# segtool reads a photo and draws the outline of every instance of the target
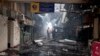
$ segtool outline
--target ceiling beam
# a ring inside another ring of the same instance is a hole
[[[57,3],[87,3],[88,0],[7,0],[10,1],[21,2],[25,2],[25,3],[34,1],[35,2],[44,2]]]

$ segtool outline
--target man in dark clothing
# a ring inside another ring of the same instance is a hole
[[[80,31],[78,35],[78,41],[82,42],[86,47],[88,44],[88,40],[93,38],[93,27],[88,27],[90,28],[86,28]]]

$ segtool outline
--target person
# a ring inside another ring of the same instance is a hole
[[[48,26],[47,33],[47,37],[50,41],[53,37],[52,36],[52,28],[51,30]]]
[[[93,31],[93,27],[89,27],[89,28],[82,29],[78,34],[78,41],[82,42],[84,45],[84,46],[88,46],[88,40],[93,38],[93,33],[92,35]]]

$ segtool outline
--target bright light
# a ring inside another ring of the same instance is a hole
[[[48,17],[48,13],[47,13],[44,15]]]
[[[53,29],[53,27],[51,23],[49,22],[48,24],[48,28]]]

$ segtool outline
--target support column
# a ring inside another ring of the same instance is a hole
[[[94,39],[98,39],[99,37],[99,28],[98,30],[99,26],[99,18],[95,18],[94,21],[94,31],[93,29],[94,33],[94,37],[93,35]]]

